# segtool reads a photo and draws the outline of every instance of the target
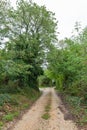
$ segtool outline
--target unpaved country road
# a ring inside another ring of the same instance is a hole
[[[70,120],[64,120],[64,114],[60,111],[59,106],[61,105],[61,101],[59,97],[56,94],[54,89],[52,88],[45,88],[44,90],[43,88],[43,93],[42,95],[31,108],[27,113],[23,115],[22,119],[17,122],[13,128],[10,129],[13,130],[78,130],[75,124]],[[48,102],[49,98],[49,96],[51,99],[51,108],[49,114],[50,112],[50,118],[47,120],[43,119],[42,116],[44,114],[45,108]],[[50,96],[50,92],[51,94],[51,98]]]

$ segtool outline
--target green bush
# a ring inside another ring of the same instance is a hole
[[[11,101],[11,96],[8,94],[0,94],[0,106],[3,106],[5,102],[6,103],[7,103]]]
[[[19,112],[14,112],[16,113],[9,113],[2,118],[4,122],[5,121],[11,121],[15,118],[13,117],[17,117],[19,114]]]
[[[66,99],[71,105],[75,107],[79,107],[81,103],[82,99],[78,97],[72,96],[67,96]]]
[[[14,115],[12,114],[7,114],[9,115],[5,115],[3,118],[4,121],[12,121],[14,117]]]

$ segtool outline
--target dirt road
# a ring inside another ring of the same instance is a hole
[[[60,99],[56,94],[54,89],[52,88],[45,88],[44,90],[43,88],[43,93],[42,95],[37,101],[26,114],[25,113],[21,120],[18,121],[15,125],[13,129],[10,130],[78,130],[75,124],[70,120],[66,120],[64,119],[64,115],[60,110],[59,108],[61,104],[62,104]],[[48,120],[43,119],[42,116],[44,114],[45,108],[48,102],[49,98],[50,97],[51,99],[51,103],[50,106],[51,106],[49,111],[50,117]],[[50,92],[51,93],[51,97],[50,96]]]

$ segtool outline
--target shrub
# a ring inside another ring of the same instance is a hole
[[[13,117],[17,117],[19,114],[19,112],[14,112],[16,113],[9,113],[3,117],[3,120],[6,121],[11,121],[15,118]]]
[[[11,96],[8,94],[0,94],[0,106],[3,106],[5,102],[6,103],[7,103],[11,101]]]

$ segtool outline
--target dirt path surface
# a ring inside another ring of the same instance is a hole
[[[18,121],[15,125],[13,129],[10,130],[78,130],[74,123],[70,120],[66,120],[64,119],[64,115],[60,110],[59,108],[61,104],[61,101],[56,94],[54,89],[52,88],[45,88],[44,90],[43,88],[43,93],[42,95],[37,101],[26,114],[25,113],[21,120]],[[42,116],[43,115],[45,110],[45,106],[47,105],[49,98],[49,96],[51,99],[51,105],[50,103],[51,107],[49,113],[50,114],[50,118],[47,120],[43,119]],[[51,98],[50,96],[50,92],[51,94]]]

